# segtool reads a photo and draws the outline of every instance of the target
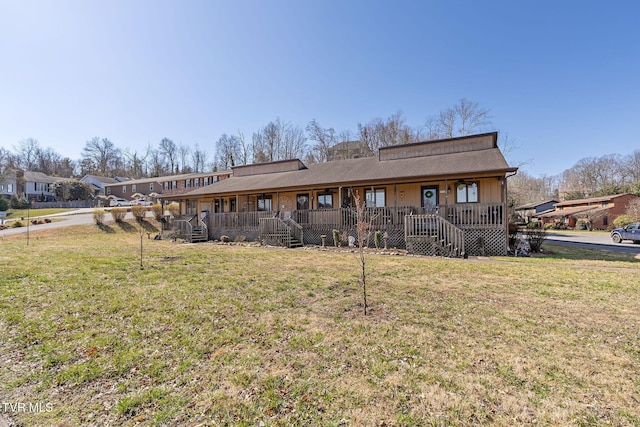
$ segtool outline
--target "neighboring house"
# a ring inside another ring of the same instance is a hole
[[[82,179],[81,177],[80,181],[85,182],[91,184],[94,191],[94,195],[97,196],[102,195],[102,196],[106,195],[105,190],[105,185],[119,183],[118,179],[114,178],[92,175],[87,174]]]
[[[344,141],[346,142],[341,142],[329,148],[327,153],[328,161],[344,160],[348,159],[366,157],[370,157],[374,155],[373,153],[366,143],[359,141]]]
[[[130,200],[132,195],[139,193],[144,195],[148,195],[152,193],[160,193],[162,186],[159,181],[159,178],[155,177],[154,178],[132,179],[109,184],[104,184],[105,195]]]
[[[378,156],[311,164],[307,167],[300,159],[235,167],[231,178],[186,193],[164,198],[180,202],[182,213],[192,219],[203,218],[210,238],[230,237],[261,238],[269,227],[269,237],[290,229],[303,244],[320,244],[323,235],[331,239],[333,229],[353,236],[355,227],[354,209],[356,196],[365,203],[374,229],[387,234],[389,246],[419,248],[416,252],[445,253],[454,246],[466,254],[507,254],[507,178],[518,170],[508,165],[497,145],[498,134],[493,133],[380,148]],[[283,235],[283,244],[291,243],[291,239]]]
[[[229,177],[231,171],[224,171],[222,172],[194,173],[148,178],[128,180],[112,184],[105,184],[105,192],[106,196],[114,196],[126,199],[130,199],[132,195],[138,193],[148,196],[152,193],[155,193],[163,198],[168,195],[178,195],[192,190],[196,188],[207,186],[222,179]]]
[[[161,192],[163,196],[173,196],[183,194],[199,188],[208,186],[221,180],[229,178],[231,171],[221,171],[219,172],[193,173],[162,177],[158,179],[162,185],[162,190]]]
[[[10,199],[18,194],[18,171],[11,171],[4,174],[4,178],[0,180],[0,196],[1,196],[7,199]]]
[[[50,189],[50,185],[64,178],[50,176],[40,172],[24,171],[21,179],[18,179],[21,188],[18,189],[20,194],[24,194],[26,198],[33,202],[46,202],[55,201],[55,194]]]
[[[549,223],[560,224],[569,228],[574,228],[579,220],[583,220],[593,229],[606,230],[618,216],[624,213],[629,202],[640,197],[630,194],[615,195],[574,200],[570,200],[555,204],[555,210],[550,212],[539,214],[538,217],[544,225]]]
[[[515,212],[518,217],[518,223],[526,224],[537,218],[538,215],[549,212],[554,211],[554,205],[558,203],[558,200],[548,200],[539,202],[529,203],[515,208]]]

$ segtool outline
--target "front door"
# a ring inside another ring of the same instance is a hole
[[[439,186],[422,186],[421,189],[421,205],[425,212],[432,213],[436,212],[438,205],[438,198]]]

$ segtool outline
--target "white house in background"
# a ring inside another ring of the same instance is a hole
[[[31,201],[55,201],[55,194],[50,190],[50,185],[64,178],[50,176],[40,172],[24,171],[22,179],[22,187],[20,193],[24,193],[26,197]]]
[[[99,195],[106,195],[105,190],[105,185],[110,184],[114,184],[120,182],[117,178],[113,178],[93,175],[88,174],[79,180],[85,182],[91,184],[94,190],[94,195],[98,196]]]
[[[4,179],[0,179],[0,196],[9,199],[13,196],[18,194],[18,179],[16,171],[6,172]]]

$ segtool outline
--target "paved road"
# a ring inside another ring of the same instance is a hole
[[[50,215],[36,218],[43,218],[47,217],[56,220],[49,223],[29,226],[29,231],[43,230],[75,225],[90,224],[94,222],[93,215],[92,217],[93,208],[89,208],[85,209],[80,209],[59,214]],[[9,228],[5,230],[0,230],[0,237],[3,236],[28,232],[26,225],[25,227],[15,228]],[[114,222],[111,216],[108,212],[105,216],[105,223]],[[124,219],[133,219],[132,215],[129,211]],[[148,211],[147,216],[151,216],[153,214]]]
[[[608,233],[602,233],[594,232],[593,234],[589,233],[564,233],[560,231],[549,232],[547,240],[549,243],[558,244],[581,247],[588,249],[599,249],[610,250],[627,253],[640,254],[640,245],[632,243],[631,241],[624,241],[619,244],[613,243]]]

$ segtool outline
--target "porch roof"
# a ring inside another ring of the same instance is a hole
[[[376,157],[371,157],[312,164],[305,169],[290,171],[237,177],[233,176],[227,179],[208,186],[197,189],[181,195],[183,197],[277,191],[299,188],[344,186],[401,181],[411,179],[423,179],[446,178],[453,179],[497,173],[501,175],[518,170],[509,166],[498,148],[487,149],[392,160],[380,160]]]

